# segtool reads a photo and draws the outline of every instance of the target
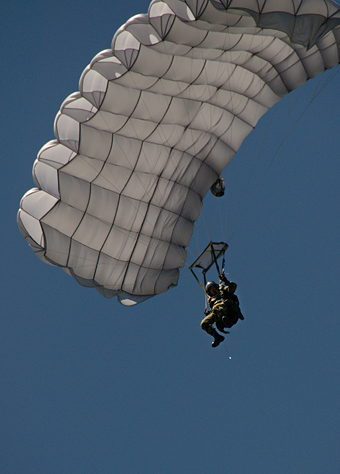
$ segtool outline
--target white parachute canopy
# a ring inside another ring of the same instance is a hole
[[[55,139],[42,147],[32,169],[36,187],[22,197],[18,218],[19,228],[38,257],[48,263],[60,266],[84,286],[94,287],[105,297],[117,296],[121,304],[132,305],[177,285],[180,268],[185,265],[187,247],[205,195],[264,113],[285,95],[309,79],[339,63],[340,15],[338,6],[330,0],[163,0],[152,0],[147,14],[135,16],[119,29],[113,38],[112,49],[99,53],[83,73],[80,80],[80,91],[68,96],[55,119]]]

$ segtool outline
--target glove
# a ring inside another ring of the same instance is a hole
[[[207,316],[210,312],[206,307],[204,311],[205,316]]]
[[[220,281],[225,282],[223,283],[228,283],[228,279],[226,277],[224,273],[224,271],[222,271],[221,275],[219,277]]]

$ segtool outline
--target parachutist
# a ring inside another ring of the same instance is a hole
[[[217,332],[213,325],[215,323],[217,328],[220,332],[227,333],[229,332],[224,330],[224,328],[231,328],[239,319],[243,320],[244,318],[241,312],[238,298],[235,294],[237,284],[228,280],[225,276],[223,271],[220,276],[220,283],[219,285],[213,281],[206,284],[206,292],[208,296],[209,305],[211,309],[209,312],[205,312],[206,316],[202,321],[201,324],[202,329],[215,338],[211,347],[217,347],[220,343],[224,341],[224,337]]]

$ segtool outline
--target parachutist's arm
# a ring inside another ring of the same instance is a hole
[[[229,283],[229,281],[225,275],[224,271],[224,269],[219,277],[219,280],[224,283],[227,284]]]
[[[233,294],[236,290],[237,286],[237,284],[231,281],[227,281],[226,284],[220,284],[220,290],[222,293],[226,293],[225,292]]]
[[[236,291],[237,285],[237,284],[233,282],[228,280],[224,273],[224,271],[223,270],[220,276],[219,275],[220,285],[220,290],[230,292],[228,293],[233,293]]]

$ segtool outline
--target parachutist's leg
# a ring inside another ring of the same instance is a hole
[[[230,328],[236,323],[232,323],[232,322],[229,318],[229,317],[225,315],[221,317],[223,324],[223,325],[228,328]]]
[[[216,323],[217,328],[220,330],[221,327],[231,328],[233,326],[234,322],[230,319],[228,315],[229,313],[228,308],[224,303],[220,303],[215,309],[214,307],[214,312],[216,316],[216,321],[220,321],[219,322],[218,326]]]
[[[216,322],[216,326],[217,330],[225,334],[230,334],[228,333],[230,332],[225,330],[226,327],[223,322],[219,320],[219,321]]]
[[[211,345],[213,346],[211,347],[217,347],[220,343],[224,341],[224,337],[218,333],[217,332],[214,328],[213,331],[211,334],[214,338],[214,340]]]
[[[220,309],[219,315],[225,327],[230,328],[234,325],[236,324],[239,319],[244,319],[240,311],[238,306],[235,304],[229,304],[227,303],[224,307]]]
[[[216,314],[212,311],[201,321],[201,327],[203,330],[209,334],[213,334],[212,333],[214,329],[213,324],[219,319]]]
[[[221,319],[213,312],[215,311],[211,311],[202,321],[201,324],[201,328],[209,334],[213,336],[214,337],[214,341],[212,343],[212,347],[217,347],[220,343],[224,341],[224,337],[218,333],[217,332],[215,328],[212,325]]]
[[[236,321],[239,319],[242,320],[244,320],[244,318],[241,312],[239,304],[234,302],[234,303],[228,306],[228,310],[230,311],[231,315],[233,315],[234,318],[237,318]],[[238,302],[238,299],[237,300]]]

